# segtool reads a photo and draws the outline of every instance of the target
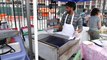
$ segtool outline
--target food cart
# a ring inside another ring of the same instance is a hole
[[[39,37],[38,44],[38,49],[39,53],[38,53],[41,58],[48,60],[68,60],[71,56],[77,52],[79,48],[79,44],[80,40],[79,39],[77,40],[68,40],[66,36],[61,35],[57,34],[41,34],[37,36]]]

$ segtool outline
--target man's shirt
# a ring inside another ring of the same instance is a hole
[[[75,30],[76,30],[78,26],[78,29],[82,29],[81,30],[83,29],[82,24],[82,19],[80,15],[76,14],[75,13],[73,20],[73,24],[72,22],[73,25]],[[67,13],[63,14],[61,21],[61,24],[59,25],[63,26],[65,21],[65,19],[67,15]],[[67,24],[71,24],[72,15],[68,15],[66,22]]]

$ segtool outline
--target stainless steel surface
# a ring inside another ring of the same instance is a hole
[[[24,2],[26,2],[27,14],[27,19],[28,31],[29,43],[29,52],[30,60],[33,60],[33,53],[32,42],[32,38],[31,34],[32,36],[31,31],[31,27],[30,14],[30,7],[29,2],[31,1],[27,0]]]
[[[15,15],[16,17],[15,10],[14,0],[12,0],[13,8],[13,12],[14,18],[15,28],[17,28],[16,18]]]
[[[56,36],[52,35],[44,34],[43,36],[42,34],[38,36],[40,37],[38,38],[43,37],[43,39],[40,39],[38,42],[38,46],[39,56],[47,60],[67,60],[75,53],[76,53],[79,48],[79,40],[69,40],[59,37],[55,35]]]
[[[0,40],[4,39],[5,38],[13,37],[17,35],[18,33],[18,31],[14,30],[0,30]]]

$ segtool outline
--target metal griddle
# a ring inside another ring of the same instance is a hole
[[[69,41],[69,40],[59,37],[50,35],[49,36],[38,41],[40,41],[50,45],[57,47],[61,47],[63,45],[67,42]]]

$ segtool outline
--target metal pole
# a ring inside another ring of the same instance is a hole
[[[92,8],[92,1],[90,1],[89,9],[91,10]]]
[[[3,13],[3,8],[2,10],[3,6],[3,0],[1,2],[1,13]]]
[[[14,15],[13,10],[13,5],[9,4],[9,6],[11,9],[11,15],[10,13],[9,18],[11,21],[11,27],[12,29],[14,24],[12,23],[14,22],[10,17]]]
[[[104,12],[106,4],[106,0],[103,0],[103,7],[102,12],[104,15]]]
[[[9,15],[8,17],[9,11],[8,2],[6,0],[6,8],[7,18],[6,19],[8,23],[8,27],[11,28],[11,25],[9,19]]]
[[[103,11],[103,1],[105,0],[99,0],[101,1],[100,5],[101,3],[100,7],[102,13]]]
[[[32,56],[33,53],[32,42],[32,38],[31,34],[32,36],[31,31],[31,27],[30,23],[31,25],[30,16],[30,11],[29,4],[29,0],[24,1],[26,2],[27,14],[27,19],[28,31],[29,43],[29,50],[30,60],[33,60],[33,54]]]
[[[40,0],[35,0],[33,3],[33,7],[34,19],[34,24],[35,22],[34,26],[34,30],[35,38],[35,49],[36,47],[35,54],[36,52],[35,57],[38,57],[38,48],[37,50],[38,46],[38,43],[37,44],[36,42],[38,42],[37,38],[38,38],[37,35],[38,37],[37,32],[38,32],[37,25],[37,9],[38,1]],[[37,58],[35,58],[35,60],[40,60]]]
[[[12,0],[13,8],[13,12],[14,18],[15,28],[17,28],[16,17],[15,11],[14,0]]]
[[[86,2],[83,2],[83,5],[85,9],[86,7]]]
[[[95,2],[95,6],[97,9],[98,5],[98,0],[96,0]]]
[[[8,26],[10,29],[10,24],[8,18],[8,9],[9,11],[7,4],[7,0],[6,2],[6,12],[7,16],[6,19],[8,23],[9,26]]]
[[[3,15],[4,11],[4,4],[3,0],[2,1],[2,9],[3,7],[2,11],[3,9],[2,13]],[[4,18],[2,15],[2,20]]]
[[[76,9],[75,11],[77,14],[78,10],[78,5],[76,1]]]
[[[2,0],[3,6],[2,4],[3,7],[3,13],[1,14],[6,14],[4,7],[5,8],[7,7],[4,6],[6,2],[5,2]],[[5,16],[3,16],[4,21],[7,22]]]
[[[23,26],[21,27],[25,26],[25,21],[24,16],[24,12],[23,8],[24,8],[23,4],[24,2],[23,1],[25,0],[21,0],[21,4],[22,14],[22,18]],[[23,21],[24,21],[24,22],[23,23]]]
[[[19,26],[19,31],[21,27],[20,20],[20,10],[19,12],[20,7],[19,4],[20,6],[19,0],[17,0],[16,5],[17,3],[17,12],[18,16],[17,14],[18,18]]]
[[[56,18],[56,7],[57,9],[56,4],[56,0],[55,3],[55,20]]]
[[[59,14],[60,19],[59,17],[60,21],[61,19],[61,11],[60,6],[61,8],[61,3],[62,2],[58,1],[58,8],[60,13]]]

